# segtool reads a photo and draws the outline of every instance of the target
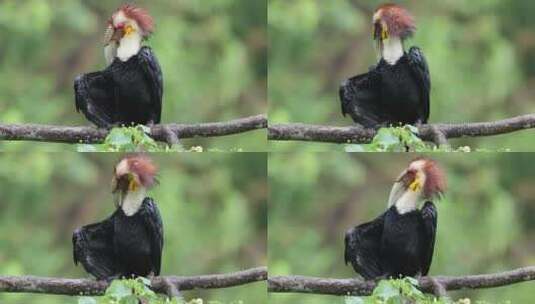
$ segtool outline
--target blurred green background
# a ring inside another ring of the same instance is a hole
[[[269,155],[269,172],[270,196],[268,216],[268,251],[270,275],[302,275],[338,278],[348,278],[356,276],[351,266],[344,266],[344,232],[353,226],[372,220],[385,210],[389,193],[395,179],[416,155],[404,154],[281,153]],[[448,154],[442,153],[429,155],[443,166],[446,172],[449,186],[444,199],[436,204],[438,209],[438,227],[436,245],[430,275],[461,275],[498,272],[535,264],[535,223],[532,218],[535,212],[533,164],[535,155],[526,153],[490,153]],[[473,301],[484,300],[490,303],[504,303],[509,300],[513,303],[533,303],[533,282],[528,282],[504,287],[483,290],[450,292],[453,298],[471,297]],[[345,303],[343,297],[295,294],[270,294],[270,303],[285,304],[296,303],[319,304]]]
[[[412,1],[394,1],[405,6],[415,15],[418,29],[414,37],[406,43],[406,48],[417,44],[423,51],[430,67],[432,85],[430,122],[456,123],[495,120],[535,112],[535,21],[531,14],[535,9],[535,2],[528,0],[497,0],[475,1],[460,0],[444,1]],[[377,62],[377,53],[372,40],[372,14],[376,7],[386,1],[332,0],[269,0],[268,28],[270,40],[268,77],[269,115],[271,123],[300,122],[325,125],[348,126],[354,124],[350,118],[341,116],[338,89],[340,82],[351,76],[367,72],[369,67]],[[454,146],[469,145],[474,148],[501,149],[509,148],[515,151],[532,151],[535,144],[535,130],[478,139],[452,140]],[[271,143],[271,148],[278,150],[343,150],[343,145],[300,143]]]
[[[158,204],[163,219],[165,240],[162,264],[162,275],[196,275],[231,272],[259,266],[267,266],[266,250],[267,218],[266,210],[267,188],[266,155],[259,153],[212,153],[208,154],[155,154],[151,156],[160,168],[159,178],[161,184],[148,193]],[[20,154],[8,153],[0,154],[0,240],[0,275],[31,275],[76,278],[90,277],[81,267],[73,265],[71,236],[75,228],[101,220],[113,212],[114,206],[111,191],[111,175],[115,164],[120,158],[116,154],[46,153],[25,152]],[[266,297],[266,282],[261,282],[238,287],[205,291],[183,292],[186,299],[199,297],[208,300],[214,300],[226,304],[241,300],[245,303],[262,303]],[[0,304],[32,304],[78,303],[76,297],[0,293]]]
[[[266,27],[267,12],[265,0],[225,0],[209,1],[187,0],[137,0],[136,4],[148,9],[155,20],[157,30],[147,43],[153,48],[161,64],[164,76],[164,93],[162,123],[194,123],[220,121],[266,113],[267,32]],[[77,74],[104,69],[103,38],[107,20],[123,1],[75,0],[30,0],[18,1],[0,0],[0,119],[1,123],[35,123],[69,125],[90,125],[84,116],[75,111],[73,93],[73,80]],[[267,143],[265,130],[233,136],[204,140],[184,140],[184,146],[201,145],[209,148],[228,149],[240,148],[247,151],[265,151]],[[74,146],[66,146],[29,143],[1,143],[0,150],[19,150],[29,146],[43,148],[47,150],[74,150]]]

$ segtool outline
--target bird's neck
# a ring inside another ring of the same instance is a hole
[[[138,53],[142,46],[142,36],[138,33],[133,33],[129,35],[124,37],[120,41],[119,46],[117,50],[117,56],[121,61],[125,62],[129,60],[130,58]]]
[[[381,54],[382,57],[388,64],[393,65],[397,63],[400,58],[404,55],[404,49],[402,40],[398,37],[390,37],[382,41]]]
[[[127,216],[131,216],[137,213],[143,202],[146,196],[147,191],[145,187],[141,187],[135,191],[129,191],[122,197],[122,201],[120,205],[122,210]]]
[[[394,205],[396,209],[399,214],[403,214],[411,212],[417,209],[422,199],[419,193],[412,191],[406,191],[394,204]]]

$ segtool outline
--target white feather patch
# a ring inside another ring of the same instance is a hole
[[[125,196],[122,200],[121,207],[124,212],[127,216],[131,216],[135,214],[138,211],[142,204],[146,196],[146,190],[144,187],[140,187],[137,191],[127,192]]]
[[[131,35],[126,36],[120,40],[120,44],[117,50],[117,56],[121,61],[125,62],[133,56],[137,54],[141,48],[142,44],[142,37],[138,31],[135,32],[130,34]]]
[[[403,43],[399,37],[390,37],[382,41],[383,45],[382,50],[382,54],[383,59],[391,65],[396,64],[399,59],[404,55]]]
[[[125,36],[120,40],[117,50],[116,55],[121,61],[125,62],[133,56],[137,54],[141,48],[143,38],[141,34],[141,30],[137,22],[133,19],[127,18],[123,11],[120,11],[114,16],[113,21],[113,25],[116,26],[120,24],[127,25],[131,26],[135,31]]]
[[[408,190],[403,193],[403,195],[395,202],[395,206],[399,214],[403,214],[416,210],[421,200],[421,197],[419,192],[415,192],[410,190]]]

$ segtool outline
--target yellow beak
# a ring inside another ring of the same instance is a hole
[[[136,181],[133,175],[129,174],[128,176],[129,180],[129,184],[128,189],[130,192],[136,192],[139,186]]]
[[[388,36],[388,31],[384,26],[381,33],[381,40],[384,40],[388,39],[389,35]]]
[[[409,185],[409,189],[413,191],[414,192],[415,192],[421,189],[422,186],[418,178],[417,178]]]
[[[127,36],[134,32],[135,32],[135,30],[131,25],[127,25],[124,29],[124,33],[126,37]]]

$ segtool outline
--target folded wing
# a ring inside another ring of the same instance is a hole
[[[145,74],[146,79],[149,83],[152,98],[152,106],[154,110],[153,117],[152,116],[153,123],[157,124],[160,123],[161,117],[162,106],[163,88],[163,78],[161,68],[159,62],[150,48],[145,46],[140,51],[138,56],[141,65]]]
[[[408,53],[408,60],[411,71],[413,76],[416,80],[420,88],[420,99],[422,103],[422,113],[420,113],[422,123],[427,123],[430,113],[430,94],[431,86],[430,75],[428,65],[424,56],[421,50],[417,47],[411,47]]]
[[[432,261],[434,250],[435,241],[437,225],[437,211],[435,205],[431,202],[427,201],[424,205],[421,210],[421,214],[425,233],[424,232],[425,238],[424,244],[427,244],[423,251],[424,256],[423,256],[421,268],[422,270],[422,276],[426,276],[428,274]]]
[[[161,263],[161,259],[163,247],[163,225],[161,217],[158,209],[155,203],[152,198],[146,197],[139,212],[143,219],[148,230],[151,242],[151,260],[153,268],[153,271],[156,276],[160,275]]]
[[[383,273],[379,257],[380,255],[380,247],[383,230],[384,220],[384,214],[370,222],[359,225],[347,231],[345,237],[345,264],[351,263],[355,271],[363,276],[367,280],[374,279],[383,275]]]
[[[114,261],[113,238],[113,220],[114,214],[109,218],[101,222],[85,226],[76,230],[73,234],[72,243],[73,241],[73,256],[75,265],[81,263],[86,271],[100,280],[105,280],[117,275],[116,261]]]
[[[373,70],[368,73],[359,75],[348,79],[342,83],[339,90],[339,94],[341,105],[342,114],[345,115],[349,114],[355,122],[365,127],[376,127],[381,121],[380,112],[378,105],[379,96],[374,84],[378,82],[376,78],[380,76]]]
[[[74,85],[76,110],[83,113],[89,121],[102,128],[109,128],[114,122],[114,112],[115,108],[114,95],[114,89],[113,82],[106,69],[105,71],[91,73],[78,76],[75,80]]]

